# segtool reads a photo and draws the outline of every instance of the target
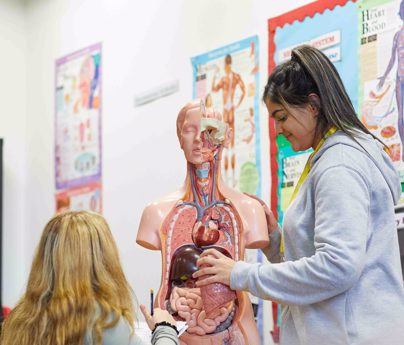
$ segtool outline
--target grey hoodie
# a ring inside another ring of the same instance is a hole
[[[274,264],[252,264],[237,262],[231,274],[231,288],[246,290],[259,297],[282,303],[281,328],[281,344],[288,345],[404,345],[404,293],[394,209],[401,193],[400,181],[389,157],[382,149],[382,145],[366,134],[357,134],[356,141],[339,131],[328,138],[312,160],[310,172],[297,195],[285,213],[283,230],[285,250],[285,262]]]

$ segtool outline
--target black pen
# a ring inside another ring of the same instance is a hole
[[[153,289],[150,289],[150,313],[152,317],[154,313],[154,293]]]

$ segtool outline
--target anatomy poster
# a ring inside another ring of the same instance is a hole
[[[55,156],[56,188],[59,189],[72,187],[99,180],[101,176],[101,57],[101,45],[97,44],[57,60],[56,65],[55,135]]]
[[[358,14],[360,39],[359,59],[360,63],[360,113],[362,121],[370,131],[378,137],[388,146],[390,155],[400,173],[402,181],[404,181],[404,122],[403,111],[404,89],[404,4],[401,0],[389,1],[371,0],[361,2]]]
[[[96,44],[56,60],[55,73],[55,172],[57,209],[88,209],[101,210],[101,142],[101,44]]]
[[[82,187],[73,188],[61,191],[56,193],[56,211],[61,212],[69,210],[75,211],[76,210],[88,210],[100,213],[102,213],[102,200],[101,195],[102,191],[100,182],[94,182],[86,185]]]
[[[268,20],[269,34],[269,65],[270,71],[278,64],[283,62],[290,58],[290,53],[293,47],[303,44],[309,44],[323,51],[335,65],[341,76],[355,107],[357,108],[358,98],[358,61],[357,57],[358,43],[357,4],[351,1],[335,1],[331,7],[328,1],[319,1],[272,19]],[[273,209],[277,209],[277,205],[287,205],[289,200],[282,200],[278,203],[279,188],[293,188],[297,180],[288,180],[282,169],[278,173],[272,167],[273,180],[277,183],[272,185],[272,191],[271,196]],[[292,156],[301,154],[288,149],[289,143],[281,136],[276,140],[282,154],[281,159],[288,158],[289,163],[279,162],[283,166],[288,165],[291,161],[295,160]],[[276,147],[273,122],[270,126],[272,148]],[[271,166],[274,167],[279,160],[272,150]],[[300,162],[302,158],[296,158],[300,163],[294,163],[302,169]],[[281,219],[283,209],[278,208]],[[308,155],[302,155],[307,159]]]
[[[234,131],[233,140],[229,148],[223,151],[222,162],[222,174],[227,184],[244,192],[252,194],[259,194],[261,187],[260,177],[259,126],[259,74],[258,60],[259,54],[258,36],[254,36],[192,58],[193,72],[193,98],[201,98],[206,100],[207,106],[212,106],[224,115],[224,119]]]

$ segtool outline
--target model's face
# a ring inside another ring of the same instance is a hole
[[[225,73],[227,74],[231,72],[231,64],[229,64],[225,63],[224,66]]]
[[[294,151],[304,151],[310,148],[315,148],[319,141],[316,135],[317,117],[317,113],[309,104],[298,108],[290,108],[286,109],[283,105],[267,100],[265,103],[267,107],[269,114],[275,121],[276,131],[277,135],[282,134],[290,143]]]
[[[181,132],[180,143],[185,155],[186,160],[191,163],[196,165],[213,160],[214,154],[216,153],[217,147],[209,138],[208,134],[208,130],[201,132],[201,112],[199,108],[194,108],[187,111]]]

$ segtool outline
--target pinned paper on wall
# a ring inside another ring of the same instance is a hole
[[[55,168],[56,198],[59,202],[69,194],[71,207],[81,191],[90,190],[96,183],[97,189],[101,190],[102,163],[101,144],[101,79],[102,75],[101,64],[101,44],[96,44],[56,60],[55,73]],[[86,202],[80,202],[73,207],[77,209],[78,205],[83,205],[83,209],[92,209]],[[100,211],[100,205],[93,209]],[[57,202],[57,210],[61,206]]]
[[[404,48],[404,31],[403,27],[404,15],[404,3],[400,0],[371,0],[362,2],[361,1],[358,14],[360,46],[359,51],[360,71],[359,90],[360,110],[361,120],[370,131],[384,142],[389,148],[388,152],[400,174],[401,180],[404,181],[404,114],[403,110],[404,100],[404,59],[401,52]]]
[[[193,97],[205,99],[207,107],[212,106],[223,114],[225,120],[233,130],[233,140],[228,149],[224,149],[222,160],[222,174],[226,183],[232,187],[251,194],[260,194],[261,190],[260,168],[259,121],[259,67],[258,62],[259,54],[258,37],[255,36],[233,43],[192,58],[193,74]]]

